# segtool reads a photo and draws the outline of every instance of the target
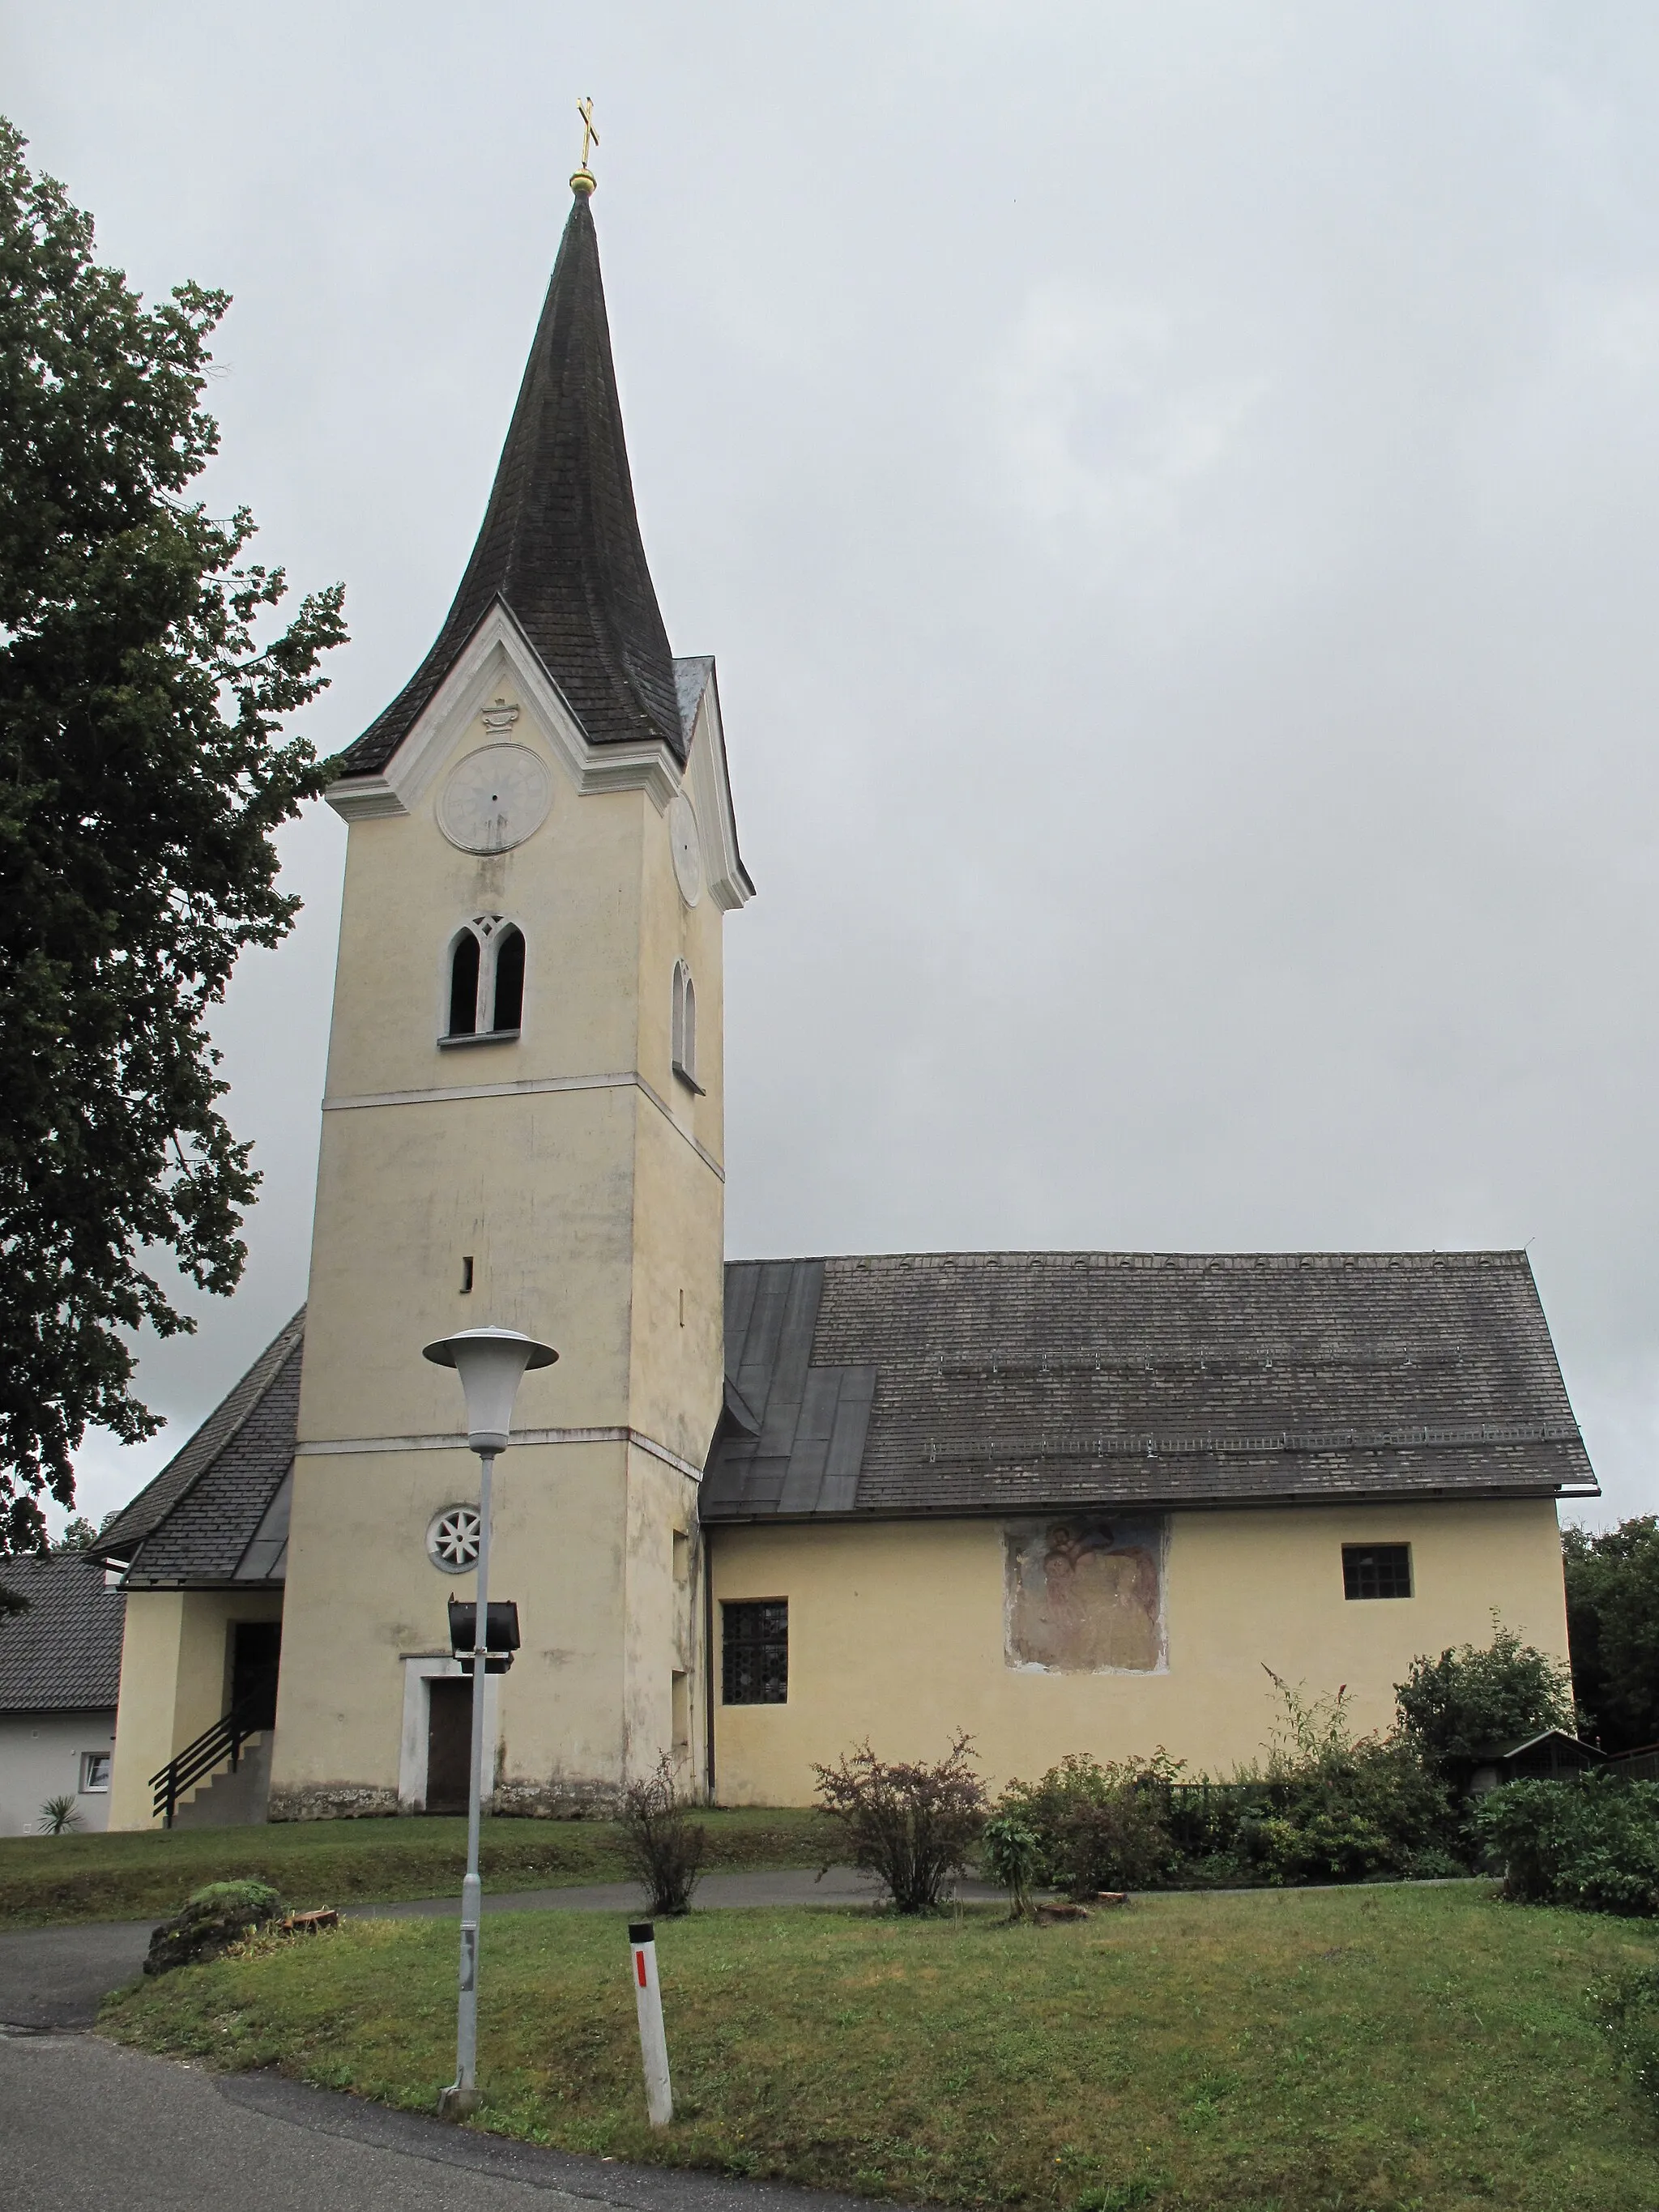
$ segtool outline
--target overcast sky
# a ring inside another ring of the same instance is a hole
[[[325,750],[349,742],[402,684],[435,634],[472,543],[568,204],[580,94],[597,101],[598,222],[643,533],[675,650],[718,654],[740,830],[760,897],[727,925],[728,1243],[732,1255],[957,1247],[1182,1249],[1528,1246],[1606,1499],[1593,1518],[1659,1509],[1659,1323],[1654,1145],[1659,527],[1659,11],[1647,4],[1070,0],[709,1],[227,7],[62,0],[5,15],[3,106],[99,226],[100,252],[150,295],[188,276],[233,291],[212,396],[224,433],[209,497],[254,508],[262,551],[306,587],[343,577],[353,641],[307,728]],[[344,830],[319,805],[283,845],[306,915],[283,949],[246,960],[220,1023],[234,1122],[265,1171],[244,1288],[140,1370],[169,1431],[142,1452],[88,1440],[82,1500],[100,1516],[145,1480],[302,1298]]]

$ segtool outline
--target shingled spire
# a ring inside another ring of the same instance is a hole
[[[481,531],[450,612],[432,649],[401,695],[337,762],[342,777],[380,773],[386,765],[497,599],[509,610],[594,744],[661,739],[684,761],[685,751],[671,651],[641,538],[622,422],[589,191],[580,178]]]

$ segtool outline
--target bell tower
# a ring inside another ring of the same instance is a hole
[[[705,1678],[696,1491],[723,1395],[722,917],[753,894],[738,850],[713,661],[672,656],[634,507],[586,171],[581,173],[479,537],[439,638],[403,692],[337,762],[328,799],[349,826],[305,1334],[271,1798],[274,1818],[437,1808],[445,1799],[444,1715],[453,1703],[445,1600],[471,1595],[465,1510],[477,1487],[453,1378],[421,1359],[423,1342],[489,1322],[550,1340],[561,1358],[521,1386],[514,1444],[498,1466],[491,1595],[518,1601],[523,1642],[512,1673],[492,1680],[497,1809],[548,1810],[609,1794],[670,1753],[694,1787],[701,1778]]]

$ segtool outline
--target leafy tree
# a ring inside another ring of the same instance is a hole
[[[1522,1643],[1517,1632],[1504,1627],[1494,1613],[1492,1643],[1483,1648],[1468,1644],[1445,1650],[1436,1659],[1422,1655],[1413,1661],[1405,1681],[1395,1686],[1401,1734],[1431,1765],[1442,1770],[1468,1761],[1496,1745],[1511,1744],[1553,1727],[1571,1730],[1575,1720],[1568,1670],[1548,1654]]]
[[[57,1548],[62,1551],[84,1553],[95,1541],[97,1532],[91,1522],[78,1516],[68,1522]]]
[[[1600,1534],[1571,1527],[1563,1532],[1569,1632],[1575,1687],[1588,1724],[1604,1748],[1615,1752],[1650,1744],[1659,1739],[1659,1517],[1644,1515]]]
[[[72,1503],[70,1455],[90,1424],[132,1443],[161,1425],[133,1393],[129,1333],[147,1323],[163,1337],[192,1328],[139,1258],[156,1254],[200,1288],[228,1294],[244,1266],[240,1221],[258,1180],[225,1121],[206,1020],[244,946],[274,946],[290,928],[297,902],[278,891],[273,832],[324,780],[312,748],[278,726],[320,690],[319,656],[344,639],[340,586],[306,598],[284,630],[257,644],[253,625],[286,596],[283,571],[240,562],[255,526],[246,509],[219,521],[183,495],[217,447],[217,426],[199,404],[226,295],[187,283],[148,307],[118,271],[94,264],[93,224],[52,178],[30,174],[20,135],[0,118],[0,1552],[44,1547],[43,1493]]]

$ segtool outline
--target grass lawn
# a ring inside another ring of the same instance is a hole
[[[465,1820],[417,1817],[281,1824],[230,1829],[0,1838],[0,1927],[164,1916],[177,1909],[190,1892],[210,1881],[247,1875],[266,1878],[295,1906],[420,1898],[458,1891],[465,1866]],[[486,1820],[480,1858],[485,1889],[496,1892],[623,1879],[616,1828],[609,1822],[562,1822],[504,1818]],[[823,1863],[823,1830],[811,1812],[760,1809],[710,1813],[701,1816],[709,1833],[705,1865],[714,1869],[817,1867]]]
[[[484,2127],[572,2149],[828,2185],[904,2199],[1125,2212],[1131,2207],[1249,2208],[1254,2212],[1650,2212],[1659,2202],[1659,2131],[1617,2075],[1585,1997],[1589,1984],[1615,1964],[1659,1960],[1659,1933],[1632,1923],[1503,1905],[1479,1887],[1158,1896],[1080,1924],[1010,1928],[990,1906],[926,1923],[830,1909],[708,1913],[658,1927],[678,2116],[661,2136],[646,2127],[624,1927],[607,1916],[525,1915],[491,1919],[483,1929],[480,2039]],[[452,2072],[456,1936],[453,1924],[370,1922],[175,1973],[109,2002],[100,2026],[123,2041],[230,2069],[270,2066],[316,2083],[428,2112]]]

